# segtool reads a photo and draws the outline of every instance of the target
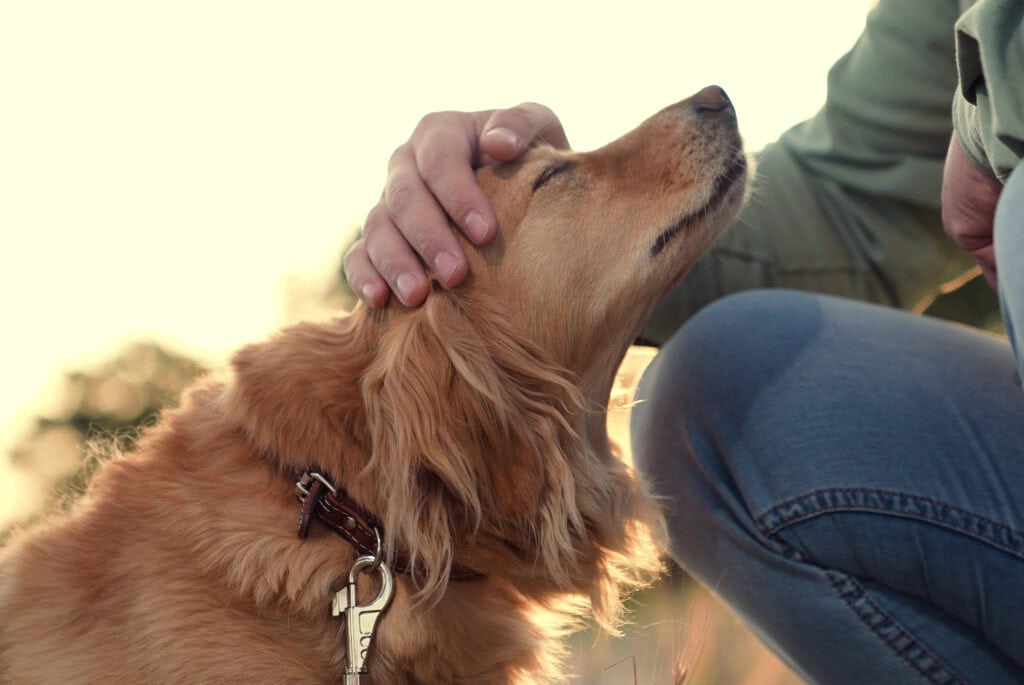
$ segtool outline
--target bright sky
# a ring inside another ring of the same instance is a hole
[[[824,97],[826,69],[851,45],[862,28],[869,0],[738,0],[610,3],[531,1],[501,4],[472,1],[399,2],[177,0],[173,2],[36,0],[0,3],[0,236],[0,286],[4,335],[0,366],[0,448],[4,447],[62,371],[105,356],[118,342],[152,336],[216,361],[244,342],[260,338],[279,324],[282,277],[338,263],[343,238],[363,217],[381,191],[388,155],[430,110],[505,107],[528,99],[543,102],[557,111],[575,148],[591,149],[619,136],[662,107],[716,82],[732,95],[749,146],[754,150],[818,108]]]

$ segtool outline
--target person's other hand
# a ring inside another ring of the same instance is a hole
[[[474,170],[484,165],[515,159],[533,145],[541,142],[567,149],[568,142],[559,120],[549,108],[535,103],[526,103],[509,109],[474,112],[443,112],[426,115],[419,123],[408,142],[399,147],[390,159],[386,184],[381,200],[368,214],[361,236],[348,250],[343,261],[345,275],[353,291],[370,306],[383,306],[392,290],[407,307],[422,304],[430,288],[421,259],[449,287],[463,281],[468,269],[466,257],[449,223],[449,219],[476,244],[485,244],[495,235],[496,221],[492,208],[475,179]]]
[[[942,186],[941,201],[942,218],[945,231],[954,242],[974,258],[981,268],[982,273],[993,289],[998,289],[993,240],[993,222],[996,206],[1004,184],[986,174],[967,156],[958,137],[954,132],[946,157]]]

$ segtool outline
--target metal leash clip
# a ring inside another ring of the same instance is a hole
[[[344,676],[344,685],[363,685],[369,681],[364,679],[368,674],[366,661],[373,638],[376,624],[381,615],[387,608],[394,593],[394,582],[393,575],[387,564],[380,561],[379,556],[366,555],[358,557],[349,573],[347,585],[344,589],[336,593],[332,605],[332,616],[337,617],[345,614],[347,647],[347,664]],[[380,575],[381,585],[377,596],[366,605],[358,605],[357,580],[361,572],[371,573],[376,570]]]

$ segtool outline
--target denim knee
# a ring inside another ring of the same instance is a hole
[[[716,559],[714,531],[748,535],[752,544],[772,544],[761,536],[744,495],[747,485],[741,482],[751,465],[730,463],[730,459],[747,451],[730,449],[730,443],[738,437],[751,406],[760,403],[762,393],[771,392],[772,379],[787,368],[813,336],[820,318],[814,297],[793,291],[763,290],[730,295],[700,311],[668,341],[641,379],[630,425],[635,463],[660,497],[668,520],[673,554],[692,574],[710,583],[724,559]]]
[[[825,296],[776,290],[750,292],[725,298],[698,313],[667,343],[641,380],[631,426],[635,461],[666,509],[672,554],[691,575],[713,589],[774,649],[810,681],[829,682],[955,682],[954,661],[967,673],[987,674],[978,682],[1017,682],[1015,667],[998,654],[1018,655],[1019,613],[1004,597],[994,612],[978,609],[1011,585],[1018,562],[1002,537],[1021,528],[1011,483],[1020,483],[1019,390],[1005,344],[991,337],[902,312]],[[830,653],[836,643],[848,647],[842,659]]]

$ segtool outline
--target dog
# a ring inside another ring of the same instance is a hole
[[[202,380],[144,436],[136,450],[107,460],[75,506],[13,535],[0,556],[0,683],[138,683],[211,682],[308,683],[493,683],[558,681],[561,677],[561,638],[583,614],[614,630],[624,591],[651,581],[662,570],[663,520],[644,483],[608,442],[605,412],[616,369],[658,299],[674,285],[735,214],[745,194],[747,167],[732,106],[722,89],[710,87],[656,114],[630,133],[598,150],[580,153],[538,146],[514,162],[485,167],[476,174],[498,217],[498,236],[485,247],[464,244],[471,266],[465,283],[450,289],[435,281],[425,305],[409,310],[393,299],[382,309],[362,307],[328,323],[302,323],[236,353],[225,376]],[[364,675],[353,675],[345,617],[387,591],[394,593],[363,647]]]

